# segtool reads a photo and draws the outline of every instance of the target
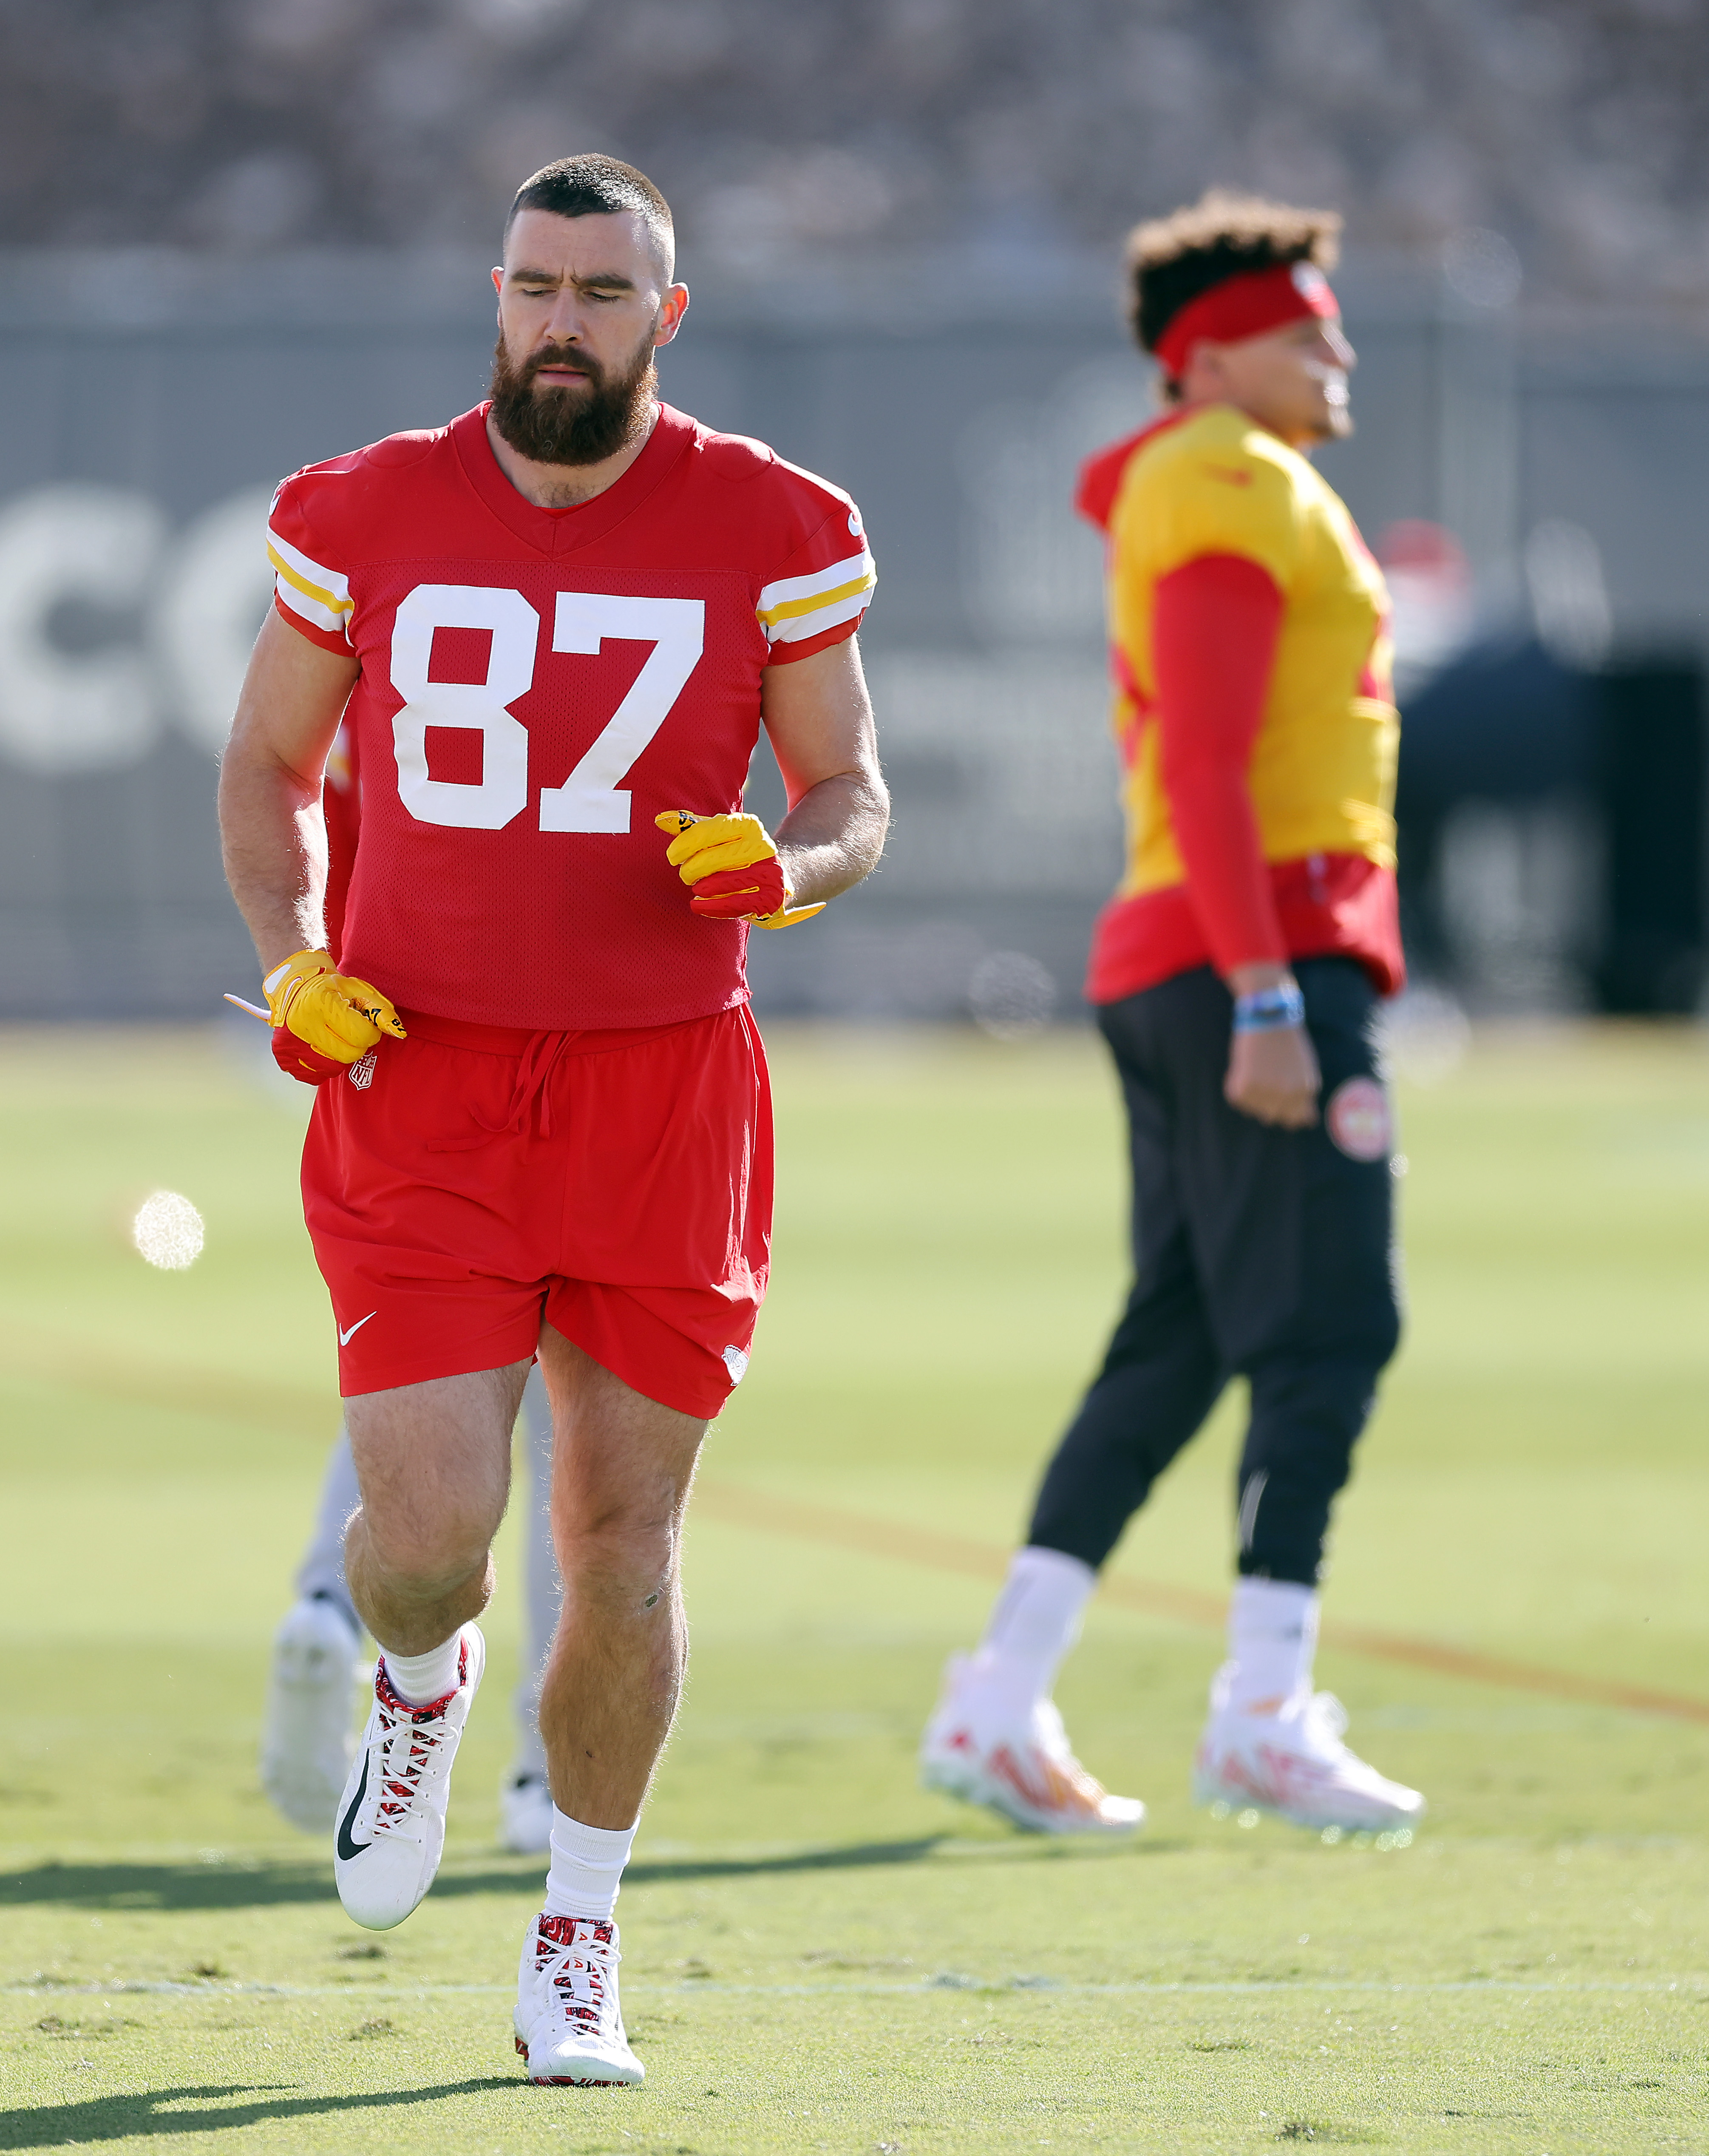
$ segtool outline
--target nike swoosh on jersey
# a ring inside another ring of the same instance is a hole
[[[340,1330],[338,1336],[341,1347],[347,1345],[354,1334],[374,1316],[377,1314],[377,1311],[371,1312],[354,1323],[346,1330]]]
[[[336,1845],[338,1858],[346,1861],[353,1860],[369,1846],[371,1843],[357,1844],[352,1838],[350,1830],[365,1796],[367,1784],[369,1765],[368,1755],[365,1750],[361,1776],[357,1790],[350,1805],[339,1823]]]

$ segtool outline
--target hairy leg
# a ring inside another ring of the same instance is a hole
[[[636,1820],[675,1712],[686,1656],[686,1630],[680,1588],[680,1529],[706,1423],[645,1399],[547,1326],[540,1347],[555,1426],[552,1527],[564,1590],[562,1615],[541,1687],[540,1722],[555,1804],[583,1825],[624,1830]]]
[[[503,1516],[509,1488],[511,1431],[529,1365],[521,1364],[352,1397],[346,1401],[346,1419],[363,1502],[346,1529],[345,1569],[354,1604],[380,1647],[401,1656],[429,1653],[484,1609],[492,1590],[491,1539]]]

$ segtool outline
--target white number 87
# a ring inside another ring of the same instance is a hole
[[[412,816],[423,823],[470,829],[500,829],[527,807],[529,794],[527,730],[508,710],[533,684],[540,622],[536,608],[516,589],[425,583],[416,587],[397,608],[389,662],[393,686],[406,700],[393,721],[400,798]],[[623,834],[630,829],[631,795],[618,786],[659,731],[704,651],[704,602],[567,591],[557,596],[552,642],[554,651],[596,655],[605,638],[649,642],[654,646],[614,714],[560,787],[541,789],[538,825],[542,831]],[[434,632],[440,628],[488,630],[492,644],[485,680],[477,684],[430,681],[429,671]],[[429,776],[425,741],[429,726],[476,731],[482,737],[482,778],[478,785],[436,780]]]

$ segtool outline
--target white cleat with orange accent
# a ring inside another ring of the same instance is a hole
[[[523,1943],[514,2022],[516,2049],[527,2065],[531,2082],[590,2087],[632,2086],[644,2080],[644,2067],[629,2046],[623,2024],[618,1988],[618,1934],[613,1922],[542,1913],[531,1922]]]
[[[924,1733],[918,1760],[921,1786],[986,1806],[1026,1830],[1061,1835],[1120,1835],[1131,1833],[1142,1824],[1146,1809],[1141,1800],[1111,1795],[1079,1762],[1069,1745],[1060,1713],[1049,1700],[1034,1705],[1029,1717],[1002,1727],[981,1712],[974,1688],[965,1682],[967,1664],[957,1656],[948,1665],[943,1696]]]
[[[1342,1741],[1347,1715],[1337,1699],[1327,1693],[1303,1694],[1274,1713],[1251,1713],[1228,1705],[1226,1675],[1220,1673],[1212,1691],[1212,1712],[1201,1738],[1193,1771],[1193,1799],[1197,1805],[1270,1812],[1296,1825],[1322,1830],[1388,1832],[1414,1828],[1427,1810],[1425,1799],[1417,1791],[1388,1779],[1351,1751]]]

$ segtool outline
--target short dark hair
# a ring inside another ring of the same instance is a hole
[[[1302,208],[1251,195],[1212,188],[1198,203],[1134,228],[1127,241],[1128,320],[1141,348],[1152,353],[1172,320],[1192,300],[1233,276],[1306,260],[1326,273],[1337,262],[1342,218],[1334,211]]]
[[[567,218],[632,212],[639,215],[647,227],[655,249],[668,271],[674,266],[674,225],[669,205],[657,187],[639,169],[600,153],[579,153],[554,161],[535,172],[518,190],[506,221],[506,237],[518,214],[525,209],[540,209]]]

